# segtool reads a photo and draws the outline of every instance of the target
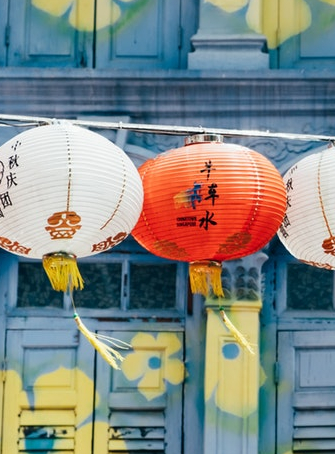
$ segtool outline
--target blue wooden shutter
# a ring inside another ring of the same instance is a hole
[[[7,331],[7,369],[4,390],[2,454],[23,454],[46,453],[91,454],[90,446],[92,434],[93,400],[93,374],[94,352],[85,339],[81,342],[76,328],[64,330],[52,329],[56,323],[50,319],[50,329],[15,329]]]
[[[59,17],[51,14],[46,10],[40,9],[33,6],[31,0],[9,0],[9,19],[10,33],[8,33],[8,66],[63,67],[81,67],[91,65],[91,47],[92,35],[79,31],[70,25],[67,13]]]
[[[150,341],[143,342],[140,348],[120,352],[125,355],[143,355],[143,362],[140,367],[143,374],[139,374],[137,379],[129,380],[122,370],[114,370],[103,360],[98,355],[96,380],[98,395],[95,420],[95,452],[102,454],[125,454],[135,452],[143,454],[182,454],[182,431],[183,377],[178,373],[174,376],[178,378],[175,383],[169,383],[171,372],[169,361],[182,363],[184,353],[182,332],[176,332],[171,330],[167,332],[150,331],[144,332],[128,331],[106,332],[102,333],[131,343],[136,335],[142,336]],[[148,357],[161,360],[160,366],[155,370],[150,368],[144,360]],[[181,348],[169,355],[169,344],[175,343],[177,338]],[[108,448],[106,453],[101,451],[101,442],[108,437]],[[134,369],[140,364],[134,358]],[[166,343],[161,342],[162,337]]]
[[[129,69],[179,68],[180,24],[180,0],[152,0],[138,1],[132,2],[127,2],[120,19],[108,29],[104,28],[97,33],[96,66],[100,68],[107,67]],[[115,18],[110,17],[111,25]]]
[[[278,49],[278,62],[279,68],[301,68],[321,70],[325,68],[335,69],[335,6],[326,2],[311,0],[305,0],[311,12],[311,25],[301,33],[286,40]],[[280,17],[279,26],[279,36],[281,33],[281,29],[287,28],[284,23],[293,22],[296,26],[297,31],[301,22],[299,3],[296,1],[296,8],[294,16],[289,18],[285,9],[285,2],[279,0]]]
[[[279,333],[278,355],[279,371],[277,430],[278,454],[283,454],[288,452],[317,454],[335,452],[335,397],[334,393],[335,387],[335,338],[333,329],[328,331],[288,331]]]
[[[0,40],[1,44],[0,49],[0,66],[4,66],[6,65],[6,61],[7,39],[7,34],[9,31],[7,20],[8,3],[7,0],[2,0],[0,3]]]

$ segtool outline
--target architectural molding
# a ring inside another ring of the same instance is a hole
[[[92,70],[80,69],[76,70],[42,69],[4,68],[0,73],[0,96],[2,113],[67,117],[83,115],[131,115],[134,122],[144,120],[158,122],[162,119],[172,122],[197,124],[198,120],[204,120],[212,126],[235,123],[244,118],[251,126],[251,122],[267,126],[263,119],[271,116],[280,131],[284,116],[309,118],[308,123],[312,122],[314,118],[322,117],[323,122],[335,112],[335,71],[301,71],[291,70],[273,71],[269,70],[259,71],[177,71],[136,72]],[[321,127],[316,123],[315,128]]]
[[[256,70],[269,68],[269,56],[266,52],[266,41],[265,37],[254,34],[236,34],[232,35],[216,34],[197,34],[190,39],[195,50],[188,55],[188,69],[209,69],[232,70]]]

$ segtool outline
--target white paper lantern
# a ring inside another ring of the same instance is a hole
[[[301,160],[291,167],[284,177],[287,191],[287,211],[278,233],[279,238],[290,253],[298,259],[313,266],[329,269],[335,269],[335,179],[334,175],[335,163],[335,147],[331,146],[324,150],[313,154]]]
[[[43,258],[46,263],[51,260],[48,266],[50,272],[67,273],[66,269],[59,270],[55,262],[65,263],[65,267],[71,267],[76,257],[84,257],[108,250],[123,240],[130,233],[137,221],[142,207],[143,191],[141,180],[135,166],[123,151],[101,135],[65,122],[56,122],[50,125],[37,127],[21,133],[0,147],[0,246],[12,253],[32,258]],[[70,285],[82,288],[82,281],[73,276]]]

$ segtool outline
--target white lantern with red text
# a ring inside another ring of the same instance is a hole
[[[335,147],[332,146],[301,159],[286,172],[284,178],[287,194],[287,205],[286,214],[278,232],[279,238],[290,253],[299,260],[314,266],[329,269],[335,269],[335,180],[334,176],[335,160]]]
[[[53,124],[37,127],[19,134],[0,147],[0,246],[12,253],[27,257],[43,259],[45,269],[55,290],[65,291],[69,285],[73,288],[82,288],[83,283],[76,264],[76,258],[93,255],[108,250],[126,238],[136,223],[141,210],[143,199],[143,192],[141,180],[136,168],[127,155],[118,147],[101,135],[83,128],[72,125],[68,122],[54,122]]]

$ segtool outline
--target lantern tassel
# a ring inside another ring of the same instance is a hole
[[[122,355],[115,348],[122,349],[126,349],[131,348],[131,345],[123,341],[107,336],[100,334],[95,333],[89,330],[84,324],[78,314],[75,307],[72,292],[69,288],[69,292],[74,312],[73,317],[76,323],[79,330],[86,338],[89,342],[109,365],[115,369],[120,369],[118,362],[122,362],[124,359]]]
[[[255,355],[255,352],[248,341],[245,337],[234,325],[228,317],[225,312],[222,306],[220,306],[219,309],[220,314],[225,325],[228,328],[232,335],[238,343],[240,345],[248,351],[253,355]]]
[[[102,357],[107,363],[115,369],[120,369],[118,361],[122,362],[124,359],[122,355],[115,348],[127,349],[131,347],[130,345],[122,341],[106,336],[102,335],[89,331],[82,321],[78,314],[74,311],[74,319],[80,331],[87,339],[90,343]],[[105,341],[106,342],[112,345],[117,348],[110,347],[110,345],[106,345]]]
[[[77,265],[76,257],[74,255],[62,252],[47,254],[43,256],[43,266],[46,273],[54,290],[65,292],[69,289],[72,291],[74,289],[78,289],[82,290],[84,286],[84,282]]]
[[[212,293],[217,297],[224,297],[222,286],[221,279],[222,264],[217,261],[207,261],[191,262],[189,266],[190,285],[192,293],[199,293],[206,297],[207,297]]]

